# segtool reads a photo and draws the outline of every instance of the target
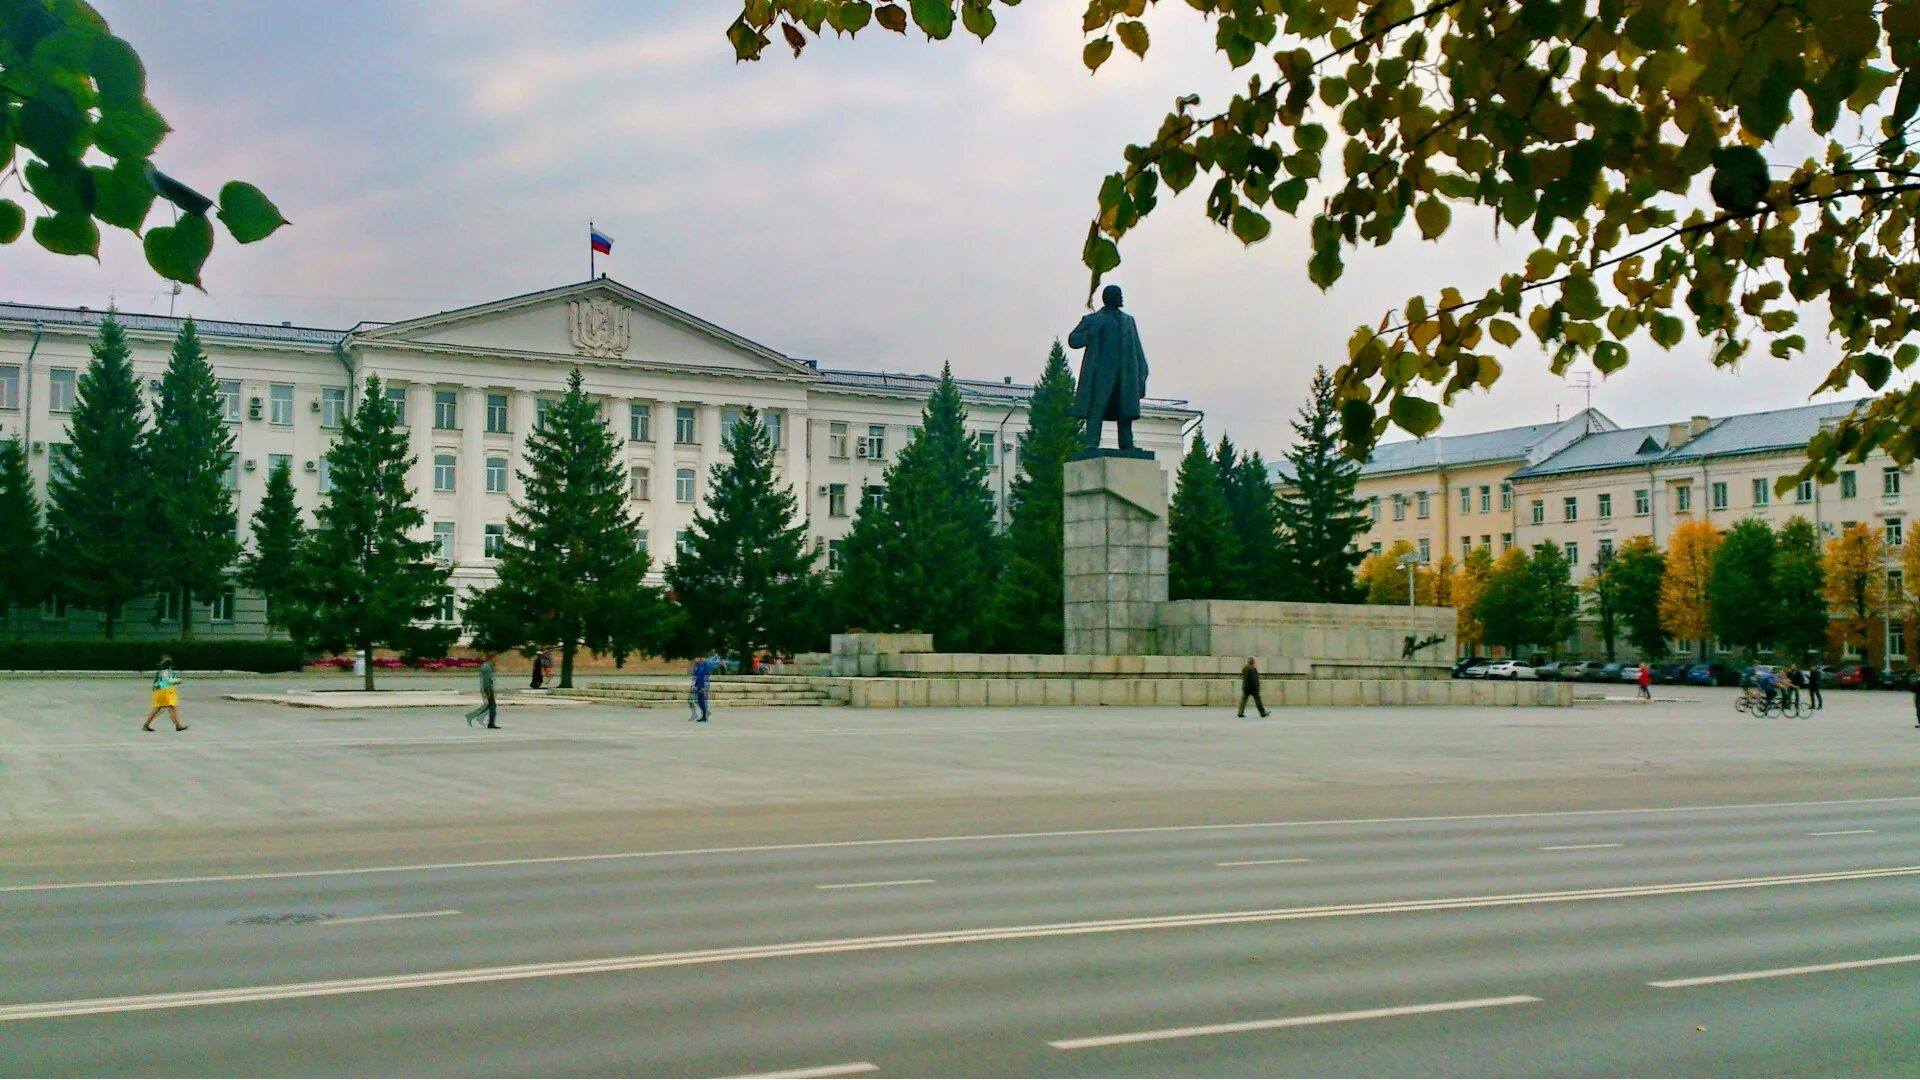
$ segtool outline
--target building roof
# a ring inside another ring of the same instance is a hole
[[[1668,424],[1588,434],[1562,450],[1531,466],[1515,473],[1515,477],[1532,477],[1580,471],[1617,468],[1648,464],[1663,460],[1667,454]]]
[[[237,339],[311,345],[333,345],[344,339],[349,331],[278,324],[266,324],[194,318],[195,329],[203,337]],[[84,308],[69,308],[0,302],[0,322],[37,323],[73,327],[98,327],[107,311]],[[115,318],[129,330],[175,334],[186,320],[182,317],[142,314],[114,311]]]
[[[1685,425],[1660,425],[1587,435],[1555,454],[1515,474],[1521,478],[1649,465],[1648,464],[1803,449],[1825,422],[1846,415],[1865,400],[1831,402],[1710,419],[1704,431],[1675,441],[1671,436],[1677,426],[1685,433]]]
[[[828,386],[860,391],[874,391],[884,393],[905,393],[922,397],[929,395],[940,380],[937,375],[862,371],[858,370],[818,368],[822,382]],[[1016,405],[1025,404],[1033,393],[1032,385],[1009,382],[955,378],[956,383],[965,397],[978,401]],[[1142,401],[1143,407],[1159,411],[1192,412],[1185,400],[1148,398]]]
[[[1368,461],[1360,468],[1362,477],[1506,461],[1532,462],[1557,451],[1590,430],[1610,432],[1617,426],[1603,414],[1589,408],[1565,420],[1466,434],[1403,440],[1376,445]],[[1280,457],[1270,467],[1271,479],[1278,484],[1292,480],[1287,460]]]

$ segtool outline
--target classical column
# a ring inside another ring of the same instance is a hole
[[[813,542],[811,525],[815,494],[812,487],[808,449],[808,415],[805,410],[789,409],[783,415],[783,433],[787,477],[792,486],[801,518],[809,522],[809,543]]]
[[[430,538],[433,513],[433,460],[435,452],[432,410],[431,388],[409,383],[404,389],[404,397],[409,445],[415,460],[409,479],[415,504],[424,511],[428,520],[422,526],[420,537]]]
[[[476,564],[481,561],[486,507],[485,483],[487,454],[483,437],[485,425],[487,390],[483,387],[463,387],[457,391],[457,416],[460,444],[459,458],[463,470],[472,480],[459,485],[455,523],[455,562],[459,564]],[[510,457],[510,489],[512,465]]]

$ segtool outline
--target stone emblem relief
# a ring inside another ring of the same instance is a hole
[[[632,338],[632,310],[605,297],[597,297],[569,302],[568,323],[571,342],[581,355],[602,358],[619,358],[626,354]]]

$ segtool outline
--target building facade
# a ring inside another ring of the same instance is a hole
[[[326,453],[369,376],[378,375],[411,434],[413,489],[451,573],[457,599],[440,617],[456,623],[465,593],[490,586],[528,436],[577,366],[622,443],[632,502],[658,578],[703,503],[726,429],[747,405],[760,410],[776,445],[777,469],[796,494],[822,569],[831,569],[865,493],[881,493],[885,469],[917,425],[936,376],[833,369],[785,355],[604,278],[395,323],[363,323],[346,330],[195,320],[236,436],[231,479],[243,542],[273,465],[287,461],[307,519],[329,487]],[[21,438],[40,491],[63,456],[75,388],[104,312],[0,303],[0,438]],[[1028,386],[962,379],[969,425],[990,459],[989,483],[1003,522],[1027,424]],[[180,318],[117,313],[133,348],[135,370],[154,400]],[[1135,435],[1140,445],[1170,462],[1182,452],[1184,431],[1200,417],[1180,401],[1146,401]],[[240,589],[215,598],[193,621],[203,635],[264,633],[264,604]],[[14,612],[12,631],[27,634],[93,633],[99,615],[70,609],[56,600],[37,611]],[[176,600],[157,597],[126,612],[126,632],[164,636],[177,630]]]

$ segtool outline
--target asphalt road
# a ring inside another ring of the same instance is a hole
[[[1878,797],[1675,809],[1505,813],[914,837],[413,864],[340,865],[177,879],[17,883],[0,890],[0,1068],[8,1075],[606,1075],[1134,1075],[1911,1074],[1920,1070],[1911,999],[1920,978],[1920,797]]]

